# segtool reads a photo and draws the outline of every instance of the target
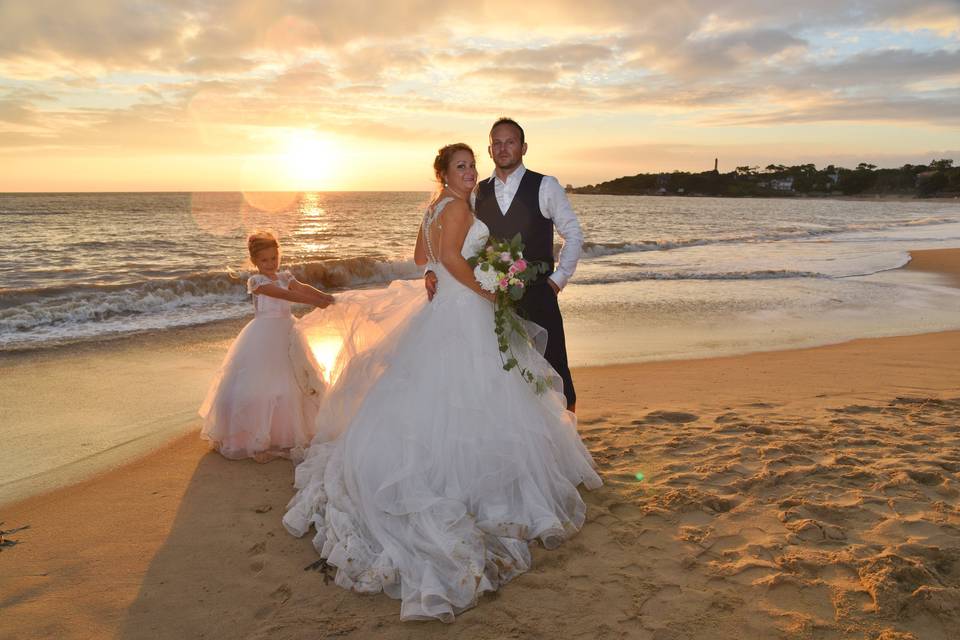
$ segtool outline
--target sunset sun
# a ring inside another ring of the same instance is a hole
[[[312,131],[294,130],[284,136],[278,154],[277,179],[295,189],[322,190],[335,183],[335,176],[339,151],[337,144],[332,138],[318,134]]]

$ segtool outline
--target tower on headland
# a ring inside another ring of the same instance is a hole
[[[714,173],[718,172],[718,158],[715,158]]]

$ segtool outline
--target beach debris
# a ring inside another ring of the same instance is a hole
[[[30,525],[26,525],[8,530],[0,530],[0,551],[7,548],[14,546],[21,543],[21,541],[9,539],[8,536],[30,528]],[[0,527],[5,523],[0,522]]]
[[[259,514],[267,513],[272,510],[272,505],[264,504],[254,508],[254,511]]]
[[[326,559],[322,558],[304,567],[304,571],[314,570],[320,572],[323,577],[324,585],[328,585],[334,579],[332,574],[335,568],[327,563]]]

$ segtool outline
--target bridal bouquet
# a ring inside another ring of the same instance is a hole
[[[538,394],[545,392],[547,383],[544,377],[535,375],[520,365],[510,345],[511,337],[516,336],[530,340],[522,321],[516,313],[517,302],[522,298],[526,287],[547,270],[546,264],[528,262],[523,257],[520,233],[508,241],[491,238],[487,246],[467,261],[474,267],[474,274],[482,289],[495,294],[495,329],[504,370],[518,369],[524,379],[535,387]]]

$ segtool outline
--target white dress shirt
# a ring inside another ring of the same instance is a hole
[[[563,242],[554,272],[549,278],[562,290],[574,273],[581,255],[584,239],[580,224],[563,188],[555,177],[544,175],[539,188],[539,207],[543,216],[552,221]],[[507,178],[505,182],[500,180],[495,171],[492,176],[495,195],[502,214],[506,215],[519,187],[521,179],[526,172],[525,166],[521,163]],[[470,199],[475,208],[475,192]]]

